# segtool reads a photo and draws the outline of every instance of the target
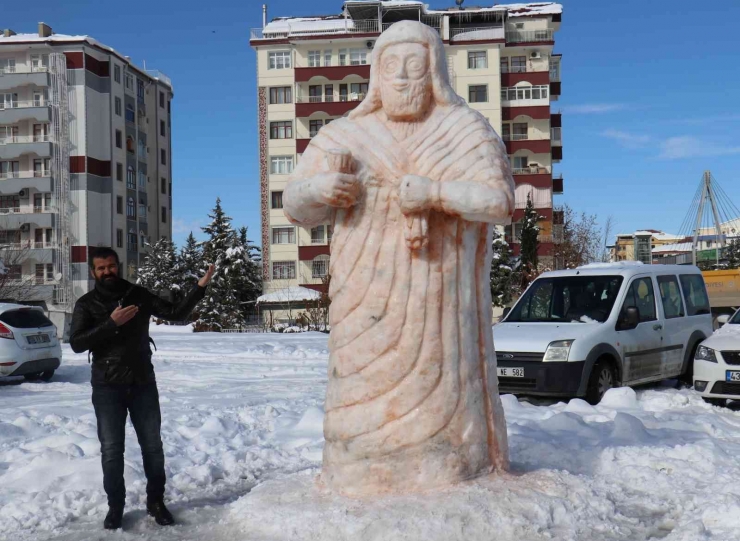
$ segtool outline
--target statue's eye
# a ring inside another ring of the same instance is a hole
[[[413,59],[409,61],[408,65],[408,69],[410,70],[417,71],[421,69],[422,68],[422,64],[420,60],[416,59]]]
[[[397,59],[390,59],[384,63],[384,71],[389,74],[393,73],[397,70],[399,63]]]

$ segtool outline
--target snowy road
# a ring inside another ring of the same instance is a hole
[[[418,540],[515,541],[556,540],[740,540],[740,412],[707,406],[694,392],[660,387],[636,392],[625,388],[613,391],[595,408],[579,400],[539,407],[504,396],[512,456],[512,473],[472,482],[441,493],[385,498],[372,502],[349,501],[323,493],[313,482],[322,456],[321,411],[326,380],[327,336],[319,334],[285,335],[194,335],[175,328],[156,328],[152,333],[159,349],[154,359],[162,401],[164,442],[167,459],[168,499],[180,525],[162,530],[143,514],[145,479],[134,431],[128,426],[126,452],[127,510],[123,530],[112,538],[124,540]],[[86,356],[66,350],[63,364],[50,384],[7,382],[0,386],[0,539],[24,541],[111,539],[100,527],[106,510]]]

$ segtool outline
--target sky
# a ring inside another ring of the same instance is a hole
[[[603,222],[612,215],[616,233],[648,228],[678,233],[704,171],[708,170],[740,208],[740,71],[737,67],[737,22],[740,18],[739,0],[563,0],[563,19],[554,50],[562,54],[562,97],[550,107],[563,113],[563,161],[554,168],[564,176],[565,194],[555,197],[555,205],[566,203],[578,212],[594,213]],[[37,0],[31,3],[4,2],[2,25],[18,32],[35,32],[38,21],[49,23],[57,34],[87,34],[129,56],[137,65],[162,71],[173,79],[173,187],[174,239],[179,246],[192,229],[198,239],[218,196],[235,227],[248,226],[250,239],[259,242],[260,210],[255,52],[249,46],[249,28],[261,27],[262,2],[250,0],[129,0],[123,3],[106,0]],[[342,0],[267,0],[269,17],[340,13]],[[454,0],[428,0],[431,7],[453,6]],[[491,5],[493,0],[467,0],[466,5]]]

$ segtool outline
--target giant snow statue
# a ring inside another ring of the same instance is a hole
[[[468,107],[450,86],[442,41],[434,30],[418,22],[397,22],[377,40],[373,53],[368,97],[347,117],[326,125],[307,147],[284,192],[284,211],[292,222],[307,227],[331,222],[334,226],[330,259],[330,355],[324,426],[325,444],[321,480],[330,488],[351,496],[420,490],[443,486],[508,467],[508,450],[504,415],[498,392],[492,330],[489,277],[493,226],[507,221],[514,209],[514,185],[504,146],[485,118]]]

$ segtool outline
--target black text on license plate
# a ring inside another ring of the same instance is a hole
[[[740,371],[727,371],[726,374],[726,381],[729,382],[740,382]]]
[[[497,373],[499,377],[509,377],[524,378],[524,369],[520,367],[497,367]]]
[[[46,334],[40,334],[42,335],[37,335],[27,336],[27,340],[29,344],[49,343],[50,339],[48,335]]]

